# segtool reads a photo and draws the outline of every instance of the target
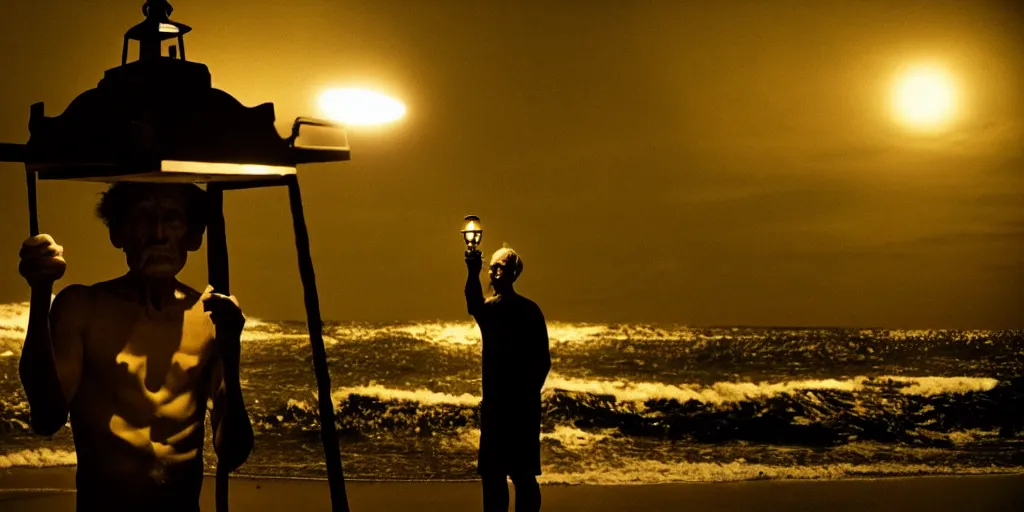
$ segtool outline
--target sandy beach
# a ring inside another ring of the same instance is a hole
[[[542,491],[545,511],[765,511],[863,511],[886,510],[934,512],[943,511],[1005,512],[1019,509],[1024,500],[1024,475],[885,478],[833,481],[763,481],[705,484],[672,484],[621,486],[544,486]],[[472,482],[437,483],[429,482],[353,482],[347,483],[351,510],[359,512],[403,510],[436,511],[480,510],[479,484]],[[74,510],[74,474],[71,468],[4,470],[0,477],[0,511],[55,512]],[[232,480],[230,503],[231,510],[309,512],[330,510],[326,481],[237,477]],[[203,489],[202,511],[214,511],[214,481],[208,477]]]

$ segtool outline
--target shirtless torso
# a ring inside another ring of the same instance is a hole
[[[196,506],[202,481],[205,413],[220,381],[220,363],[214,343],[215,329],[198,292],[180,284],[173,293],[173,299],[156,308],[147,300],[139,301],[138,293],[118,279],[90,286],[69,286],[56,298],[51,312],[55,362],[64,383],[77,389],[64,389],[69,401],[70,418],[78,459],[78,507],[88,504],[119,507],[141,500],[147,503],[162,502],[179,511]]]
[[[205,225],[206,193],[194,184],[120,183],[113,184],[97,205],[97,214],[109,228],[111,244],[124,251],[129,272],[120,278],[90,286],[72,285],[63,289],[51,303],[53,286],[66,269],[62,246],[46,233],[29,238],[21,245],[19,271],[30,286],[32,295],[26,336],[18,371],[29,402],[32,429],[40,435],[51,436],[70,420],[78,459],[78,510],[197,511],[203,478],[204,415],[209,408],[219,472],[236,470],[247,458],[253,445],[253,433],[240,387],[240,339],[245,320],[235,298],[206,290],[202,294],[175,280],[187,261],[187,253],[199,250]]]

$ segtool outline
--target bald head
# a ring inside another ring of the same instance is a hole
[[[489,274],[492,286],[500,292],[504,288],[511,289],[511,285],[516,281],[521,274],[523,269],[523,263],[521,258],[509,245],[504,245],[501,249],[497,250],[491,257],[489,269]]]

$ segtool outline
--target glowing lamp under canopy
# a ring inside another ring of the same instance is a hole
[[[475,250],[479,245],[481,241],[483,232],[481,223],[479,217],[472,215],[465,217],[463,227],[461,231],[463,239],[466,244],[468,249]]]
[[[272,102],[248,108],[226,92],[213,87],[210,72],[206,65],[186,60],[185,37],[192,29],[169,18],[173,10],[167,0],[148,0],[143,7],[144,21],[126,31],[120,66],[107,70],[96,87],[81,93],[61,114],[47,117],[43,102],[30,106],[28,142],[24,144],[0,143],[0,162],[24,162],[28,184],[30,234],[39,234],[36,206],[36,179],[102,182],[132,181],[206,183],[210,210],[206,244],[210,283],[218,293],[229,294],[227,249],[223,213],[223,191],[282,185],[288,189],[318,389],[320,422],[333,510],[348,511],[318,300],[296,171],[299,164],[348,161],[350,153],[345,135],[337,123],[304,117],[296,118],[287,137],[280,136],[275,127],[276,116]],[[326,146],[302,146],[297,143],[302,126],[325,129],[337,144]],[[216,500],[218,511],[227,510],[227,472],[218,467]],[[133,42],[138,44],[138,59],[129,63],[129,49]],[[29,307],[49,308],[49,304],[33,304]]]
[[[276,132],[274,104],[266,103],[249,108],[224,91],[212,87],[211,73],[205,64],[185,60],[184,37],[192,28],[169,20],[171,9],[167,1],[150,1],[143,8],[147,20],[131,28],[125,35],[121,66],[108,70],[97,87],[78,95],[61,115],[47,117],[43,102],[32,105],[29,125],[30,137],[20,160],[41,179],[97,181],[155,181],[208,182],[267,180],[295,174],[298,164],[349,160],[347,141],[334,147],[303,147],[295,145],[302,125],[332,128],[344,139],[339,124],[308,118],[296,118],[290,137],[283,138]],[[128,62],[130,42],[138,41],[138,60]],[[177,41],[163,53],[163,43],[169,39]]]

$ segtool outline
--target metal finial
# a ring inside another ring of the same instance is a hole
[[[133,27],[126,32],[122,53],[122,65],[127,65],[129,40],[139,41],[139,60],[148,60],[162,57],[162,41],[169,39],[177,39],[178,43],[174,55],[166,55],[176,60],[180,54],[180,60],[186,60],[183,36],[192,30],[188,26],[168,19],[174,9],[167,0],[146,0],[142,9],[146,19]]]
[[[149,17],[154,7],[157,9],[157,13],[162,13],[162,17],[169,18],[173,11],[173,8],[168,0],[147,0],[142,9],[144,16]],[[160,14],[156,15],[160,17]]]

